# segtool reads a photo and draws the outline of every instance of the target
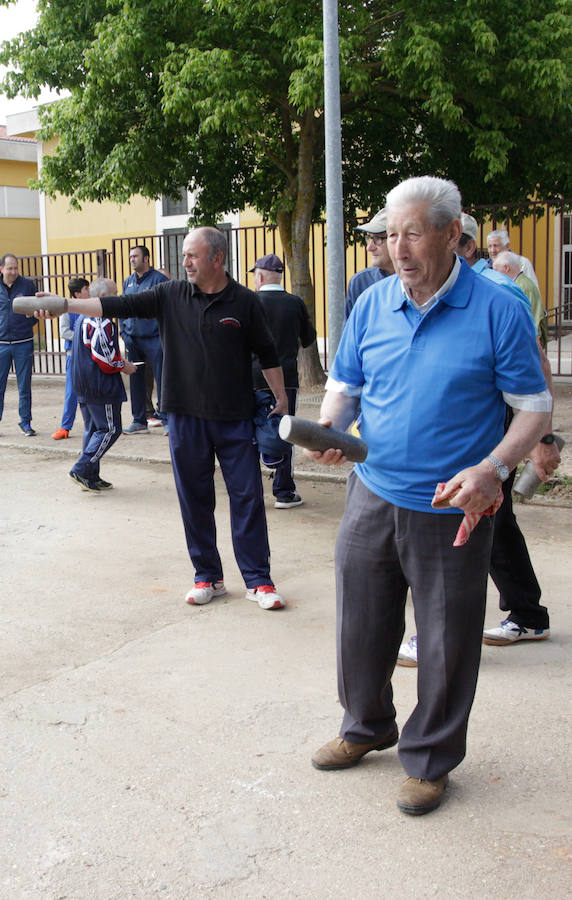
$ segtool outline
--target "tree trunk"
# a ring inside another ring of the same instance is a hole
[[[301,126],[297,171],[291,188],[295,199],[293,207],[280,209],[277,218],[281,239],[291,277],[292,292],[301,296],[307,307],[311,320],[315,325],[315,293],[310,271],[309,256],[310,234],[314,204],[313,168],[314,112],[309,110]],[[309,347],[301,350],[298,360],[300,386],[305,388],[324,385],[326,378],[319,356],[317,341]]]

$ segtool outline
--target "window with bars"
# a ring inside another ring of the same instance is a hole
[[[188,193],[186,188],[181,188],[178,199],[173,199],[166,196],[162,196],[162,216],[170,216],[187,215],[189,212],[189,202]]]

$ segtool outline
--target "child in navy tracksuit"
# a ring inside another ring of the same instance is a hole
[[[80,315],[75,325],[71,357],[71,370],[73,387],[78,400],[85,424],[82,453],[70,472],[70,477],[85,490],[97,492],[111,488],[111,484],[100,479],[100,459],[122,434],[121,405],[127,398],[120,372],[130,374],[137,369],[133,364],[122,359],[119,349],[117,331],[112,321],[106,318],[96,318]]]

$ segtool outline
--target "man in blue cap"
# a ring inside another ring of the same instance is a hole
[[[300,297],[285,291],[281,284],[285,266],[276,254],[270,253],[256,260],[254,267],[249,271],[254,273],[255,287],[266,313],[284,375],[289,414],[295,416],[299,383],[297,364],[299,346],[308,347],[316,340],[316,331],[310,320],[306,305]],[[303,500],[297,492],[293,476],[293,446],[289,445],[285,448],[282,460],[276,467],[273,482],[273,492],[276,509],[288,509],[302,504]],[[253,357],[253,381],[256,390],[268,391],[268,386],[262,373],[258,357]]]

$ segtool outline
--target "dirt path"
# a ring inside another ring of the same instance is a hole
[[[349,772],[320,773],[309,765],[312,751],[337,733],[341,712],[336,696],[332,559],[345,491],[340,483],[303,481],[304,507],[275,511],[265,482],[274,576],[289,605],[284,611],[264,612],[247,600],[231,549],[226,492],[217,485],[217,521],[229,595],[205,607],[189,607],[182,601],[192,579],[169,465],[145,462],[116,457],[105,461],[105,473],[116,489],[98,497],[78,490],[66,474],[80,439],[49,452],[17,440],[9,417],[0,447],[2,606],[0,616],[0,900],[239,900],[358,897],[533,900],[568,896],[572,855],[569,758],[572,607],[570,568],[572,509],[525,505],[518,513],[552,617],[552,639],[532,646],[484,647],[480,679],[470,727],[468,757],[453,775],[446,800],[439,811],[420,820],[401,815],[394,803],[402,772],[395,749],[371,756]],[[400,726],[415,705],[416,670],[397,668],[393,682]],[[53,421],[37,390],[35,422],[45,434]],[[159,459],[167,444],[161,436],[140,437]],[[499,623],[497,598],[491,585],[486,625]],[[408,603],[407,634],[415,628]]]

